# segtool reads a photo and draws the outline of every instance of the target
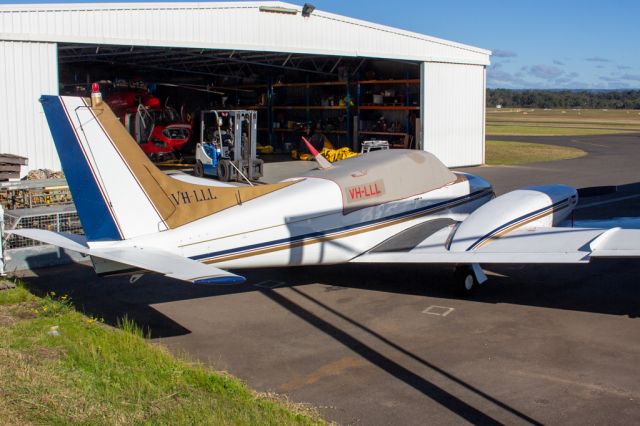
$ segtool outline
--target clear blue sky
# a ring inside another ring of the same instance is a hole
[[[321,9],[488,49],[494,51],[488,71],[488,86],[511,88],[586,88],[601,89],[640,88],[640,0],[595,1],[589,0],[500,0],[380,1],[315,0],[311,2]]]
[[[511,88],[570,88],[605,89],[640,88],[640,1],[628,0],[601,1],[583,0],[537,0],[533,1],[501,0],[449,0],[431,1],[427,0],[375,1],[347,0],[308,0],[319,9],[493,50],[493,54],[488,72],[488,86]],[[27,1],[25,3],[61,3],[62,1]],[[0,3],[15,3],[19,1],[0,1]],[[289,1],[301,5],[305,1]]]

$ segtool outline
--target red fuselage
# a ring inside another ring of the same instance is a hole
[[[136,140],[145,153],[149,156],[159,157],[180,151],[190,138],[192,133],[192,128],[191,124],[183,122],[176,111],[169,107],[162,107],[160,100],[146,91],[129,89],[117,92],[109,96],[106,101],[113,111],[115,115],[119,117],[123,124]]]

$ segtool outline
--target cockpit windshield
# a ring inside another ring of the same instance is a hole
[[[166,107],[161,110],[150,110],[149,113],[153,118],[153,120],[156,125],[166,125],[174,123],[181,121],[178,112],[174,108]]]

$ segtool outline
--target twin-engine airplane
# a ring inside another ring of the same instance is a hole
[[[89,255],[98,275],[152,271],[193,283],[239,283],[245,279],[226,270],[231,269],[355,263],[419,263],[456,264],[460,282],[467,290],[486,279],[479,263],[584,263],[594,258],[640,256],[640,230],[559,227],[578,203],[576,189],[562,185],[535,186],[517,190],[495,198],[491,185],[478,176],[450,171],[431,153],[413,150],[377,151],[331,164],[319,161],[320,167],[303,175],[274,184],[240,187],[185,175],[168,176],[153,165],[96,92],[91,98],[44,96],[40,99],[86,236],[80,236],[33,229],[14,229],[13,233]]]

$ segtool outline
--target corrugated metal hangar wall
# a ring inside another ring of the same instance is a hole
[[[485,68],[489,63],[490,51],[315,10],[310,17],[301,17],[300,6],[277,2],[238,2],[234,3],[85,4],[65,5],[0,5],[0,53],[3,59],[0,69],[0,151],[29,157],[29,168],[59,168],[59,163],[38,100],[40,94],[58,94],[58,72],[57,43],[79,43],[105,45],[175,47],[332,55],[351,58],[372,58],[414,61],[421,63],[420,130],[422,137],[415,145],[435,154],[451,167],[482,164],[484,160]],[[265,13],[264,7],[285,9],[296,13]]]
[[[20,155],[29,158],[29,168],[48,168],[59,171],[60,165],[43,112],[38,100],[42,94],[58,94],[58,76],[57,49],[55,43],[0,41],[0,75],[0,152]],[[23,173],[27,171],[23,168]]]
[[[423,129],[423,148],[437,155],[440,160],[450,167],[484,164],[485,110],[485,66],[480,66],[445,63],[423,63],[421,70],[422,91]]]

